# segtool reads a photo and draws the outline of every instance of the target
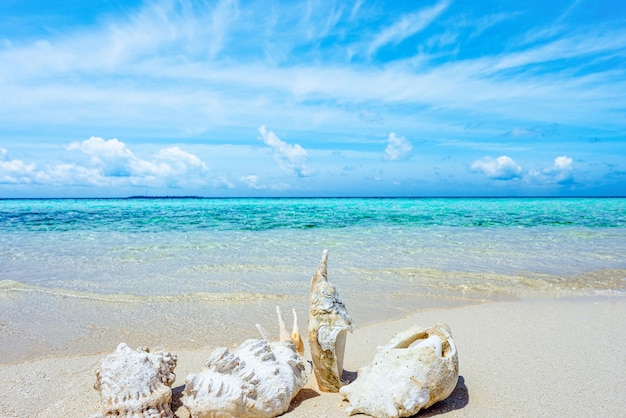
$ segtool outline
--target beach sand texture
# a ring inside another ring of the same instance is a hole
[[[626,301],[622,295],[610,296],[551,298],[488,303],[454,308],[417,311],[402,319],[359,327],[348,337],[345,370],[354,371],[370,362],[378,345],[386,343],[393,334],[417,324],[425,327],[442,321],[449,324],[459,352],[460,377],[456,389],[449,398],[418,414],[423,417],[441,416],[452,417],[571,416],[623,416],[626,409]],[[95,377],[94,371],[104,357],[111,352],[120,341],[111,341],[110,347],[104,347],[101,355],[57,357],[0,366],[0,417],[87,417],[98,411],[98,394],[93,388]],[[344,410],[347,404],[339,394],[322,393],[316,388],[315,378],[311,378],[295,399],[285,417],[338,417],[347,416]],[[187,374],[201,370],[205,360],[214,347],[201,347],[192,351],[176,351],[176,347],[164,347],[178,354],[177,377],[174,387],[174,409],[177,417],[189,417],[188,411],[180,403],[180,396]]]

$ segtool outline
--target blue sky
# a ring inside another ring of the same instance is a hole
[[[142,1],[4,0],[0,4],[0,197],[104,197],[138,195],[262,196],[429,196],[626,195],[626,1],[453,1],[199,1],[165,0]]]

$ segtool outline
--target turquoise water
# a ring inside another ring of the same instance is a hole
[[[401,316],[409,311],[533,295],[553,297],[575,294],[626,295],[626,199],[439,199],[100,199],[0,200],[0,336],[0,353],[7,362],[49,354],[97,351],[106,342],[134,338],[141,346],[155,341],[170,345],[167,335],[178,334],[177,345],[214,344],[216,332],[226,343],[254,331],[254,322],[267,321],[265,327],[272,329],[274,305],[281,305],[287,313],[292,305],[306,318],[308,285],[324,249],[330,249],[329,274],[358,324]],[[204,337],[198,336],[198,329],[212,330]]]
[[[598,228],[626,228],[626,199],[479,199],[446,198],[428,199],[331,199],[68,199],[46,200],[0,200],[0,231],[9,233],[20,231],[89,231],[148,232],[212,230],[213,231],[261,231],[279,229],[303,229],[316,228],[327,229],[382,226],[403,226],[408,228],[441,227],[518,227],[563,226]]]

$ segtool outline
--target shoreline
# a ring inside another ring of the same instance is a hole
[[[289,293],[273,294],[264,288],[269,293],[184,293],[177,295],[163,295],[101,294],[35,286],[7,280],[0,282],[0,337],[0,366],[40,359],[108,353],[114,349],[112,342],[126,342],[130,347],[147,346],[153,350],[188,351],[206,347],[226,346],[234,347],[246,339],[260,337],[253,324],[258,323],[271,333],[276,331],[275,305],[288,312],[294,307],[299,314],[301,330],[307,328],[308,295],[303,293]],[[364,287],[356,287],[362,272],[353,274],[357,278],[350,282],[344,271],[334,283],[342,289],[352,290],[342,294],[357,327],[365,327],[382,322],[399,320],[417,312],[458,308],[480,304],[544,298],[550,299],[626,296],[626,269],[608,269],[589,272],[575,276],[517,275],[510,276],[481,273],[444,272],[420,269],[408,269],[403,275],[392,276],[405,286],[386,286],[387,281],[367,282]],[[290,290],[309,288],[309,277],[289,283]],[[397,269],[375,270],[385,279]]]
[[[0,332],[3,338],[0,342],[0,365],[21,363],[49,358],[108,354],[116,348],[110,344],[116,341],[127,343],[130,347],[147,346],[154,351],[188,351],[206,347],[227,346],[232,348],[248,338],[259,338],[256,322],[269,332],[270,338],[278,335],[275,306],[280,306],[287,314],[294,307],[299,315],[301,330],[307,329],[308,295],[260,295],[256,299],[239,298],[237,294],[223,295],[229,299],[219,299],[217,293],[210,298],[191,295],[123,298],[117,295],[110,299],[76,296],[72,293],[45,289],[20,288],[0,294],[0,310],[8,313],[0,324]],[[370,295],[345,298],[348,309],[355,320],[355,327],[364,327],[381,322],[397,320],[417,310],[442,309],[484,303],[486,299],[459,296],[454,298],[414,293],[409,299],[401,300],[389,295],[382,295],[376,299]]]
[[[378,345],[386,343],[392,335],[413,325],[428,326],[447,321],[458,348],[460,376],[456,389],[449,398],[420,413],[423,417],[444,414],[449,417],[470,416],[590,416],[617,416],[626,409],[626,401],[622,396],[626,386],[626,305],[624,295],[572,296],[562,297],[538,297],[415,311],[403,318],[357,327],[347,340],[345,370],[353,372],[371,361]],[[103,354],[50,357],[26,362],[0,364],[0,409],[5,417],[44,416],[84,417],[97,413],[99,398],[93,386],[96,366],[122,341],[113,341],[110,347],[102,347]],[[345,403],[339,394],[320,393],[312,376],[304,389],[297,395],[285,417],[346,417]],[[194,350],[174,351],[170,346],[163,349],[177,353],[176,382],[172,385],[174,396],[174,410],[178,418],[189,416],[179,399],[187,374],[200,371],[206,359],[215,346]],[[308,345],[305,341],[305,357],[309,360]]]

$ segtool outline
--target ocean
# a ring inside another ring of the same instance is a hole
[[[626,295],[626,198],[288,198],[272,199],[130,198],[124,199],[0,199],[0,353],[2,362],[24,361],[42,357],[112,351],[119,342],[174,350],[230,345],[256,335],[255,322],[277,334],[274,307],[278,304],[286,314],[295,306],[302,328],[306,330],[309,284],[324,249],[329,249],[328,279],[336,285],[357,326],[400,317],[419,309],[441,308],[523,297],[561,297],[596,295],[621,297]]]

